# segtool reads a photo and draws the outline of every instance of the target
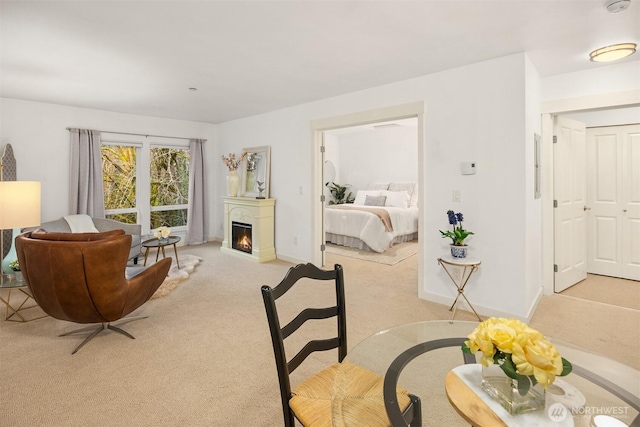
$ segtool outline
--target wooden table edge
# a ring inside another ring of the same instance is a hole
[[[454,371],[449,371],[446,376],[445,381],[445,389],[448,400],[459,415],[472,425],[477,427],[492,426],[502,426],[507,427],[503,420],[497,416],[481,398],[470,388],[465,383]]]

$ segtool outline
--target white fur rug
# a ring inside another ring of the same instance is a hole
[[[174,289],[178,286],[179,283],[187,279],[194,270],[197,265],[202,261],[202,258],[194,255],[184,254],[186,255],[178,255],[181,269],[178,269],[175,259],[172,256],[172,264],[167,276],[167,277],[151,298],[154,299],[166,296]]]

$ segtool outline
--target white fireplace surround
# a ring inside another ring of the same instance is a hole
[[[224,239],[221,246],[221,251],[234,255],[252,259],[259,262],[267,262],[276,259],[274,243],[274,223],[275,199],[271,198],[267,199],[259,199],[243,197],[223,197],[224,205]],[[252,236],[251,240],[252,250],[251,254],[232,248],[232,223],[234,222],[252,225]]]

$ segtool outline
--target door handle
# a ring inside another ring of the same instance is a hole
[[[623,212],[626,213],[627,211],[628,210],[624,209]]]
[[[583,209],[584,211],[591,210],[591,208],[586,206],[585,205]]]

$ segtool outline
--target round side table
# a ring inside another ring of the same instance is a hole
[[[166,240],[162,240],[162,241],[157,238],[155,238],[142,242],[142,247],[146,248],[145,252],[145,256],[143,266],[146,266],[147,259],[150,247],[157,247],[156,262],[158,261],[160,251],[162,251],[163,257],[164,258],[166,257],[165,250],[165,246],[173,245],[176,261],[178,268],[180,268],[176,245],[181,239],[179,236],[169,236]]]
[[[453,311],[452,316],[452,320],[454,319],[457,308],[457,304],[462,296],[480,322],[482,320],[467,298],[464,293],[465,288],[472,274],[479,268],[481,261],[470,258],[455,258],[449,255],[445,255],[437,260],[457,289],[457,295],[449,311]],[[454,268],[463,268],[462,273],[457,280],[453,277],[452,272]]]

